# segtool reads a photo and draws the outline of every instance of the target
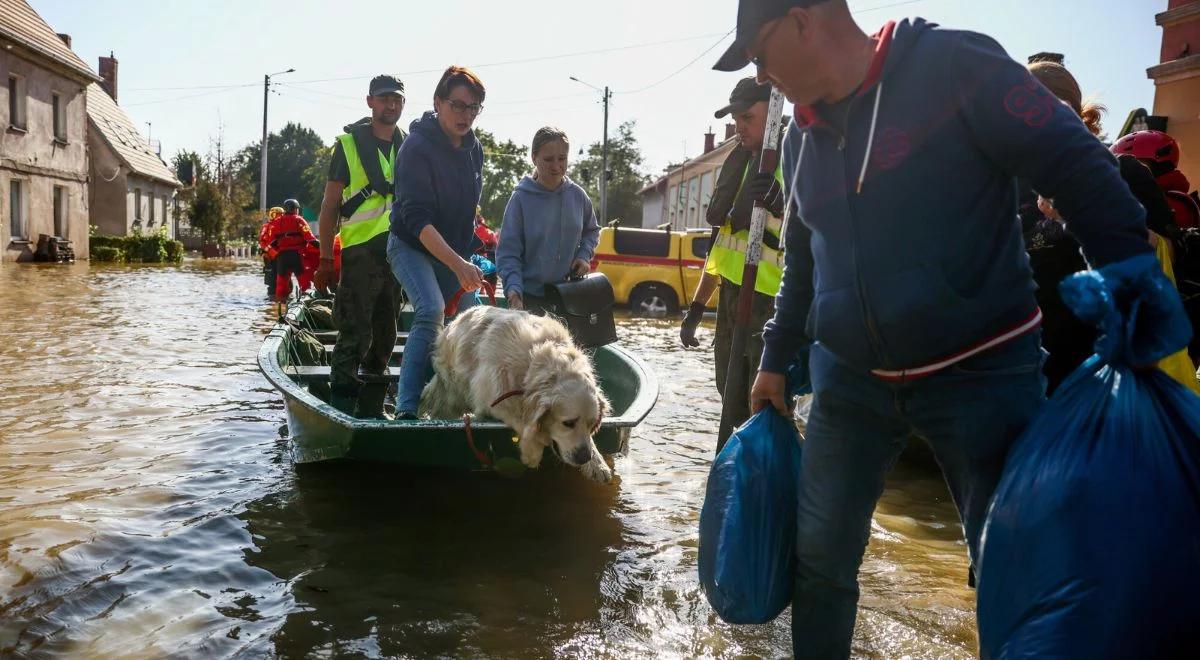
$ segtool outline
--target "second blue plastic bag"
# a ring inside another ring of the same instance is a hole
[[[1152,271],[1112,271],[1077,275],[1060,286],[1065,301],[1081,318],[1102,328],[1097,355],[1068,378],[1014,446],[995,494],[984,532],[979,572],[978,613],[981,655],[985,658],[1045,657],[1098,658],[1182,657],[1194,654],[1200,633],[1200,409],[1200,398],[1157,369],[1134,370],[1129,364],[1148,364],[1180,346],[1191,333],[1166,321],[1137,326],[1139,312],[1170,310],[1172,301],[1155,297],[1173,295]]]
[[[774,620],[790,603],[794,586],[797,488],[801,454],[799,435],[792,421],[769,408],[758,413],[734,432],[712,466],[700,519],[699,576],[709,603],[724,621],[737,624],[760,624]]]

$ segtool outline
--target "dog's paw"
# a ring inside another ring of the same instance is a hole
[[[542,459],[544,447],[525,445],[520,446],[520,454],[521,462],[527,467],[531,469],[536,469],[540,466]]]
[[[613,475],[612,471],[603,460],[593,460],[580,467],[584,475],[595,482],[602,483],[606,483],[611,482]]]

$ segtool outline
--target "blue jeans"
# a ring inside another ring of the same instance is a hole
[[[461,287],[456,275],[437,259],[389,234],[387,249],[388,262],[395,277],[400,283],[413,308],[414,316],[401,360],[396,409],[397,413],[416,413],[429,370],[432,347],[444,323],[444,311],[446,304]],[[458,307],[460,312],[476,304],[475,295],[463,294]]]
[[[972,565],[978,556],[980,538],[990,499],[1000,477],[1009,447],[1028,424],[1045,398],[1039,333],[1031,333],[922,379],[898,383],[887,382],[839,363],[820,343],[812,347],[810,361],[814,398],[805,440],[798,497],[797,572],[792,611],[793,650],[796,658],[849,658],[859,593],[857,576],[868,541],[872,514],[884,487],[884,480],[911,436],[928,440],[942,470],[963,523]]]

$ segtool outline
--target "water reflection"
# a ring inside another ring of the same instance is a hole
[[[696,583],[696,526],[720,408],[711,384],[709,351],[679,349],[672,322],[625,321],[621,341],[659,373],[662,389],[659,405],[631,439],[630,456],[617,460],[618,485],[598,486],[565,469],[514,482],[486,476],[363,466],[292,466],[277,430],[283,419],[281,399],[257,371],[253,358],[276,313],[261,295],[260,276],[252,263],[190,262],[179,268],[104,266],[2,266],[0,272],[0,541],[0,656],[297,656],[686,657],[781,656],[790,648],[786,616],[769,626],[731,627],[715,619]],[[966,657],[974,648],[972,593],[965,586],[965,557],[952,507],[936,472],[903,465],[892,478],[877,515],[863,573],[863,600],[854,648],[860,656]]]

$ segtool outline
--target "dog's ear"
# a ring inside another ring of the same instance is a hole
[[[526,394],[522,420],[522,429],[520,435],[521,439],[532,439],[542,433],[545,421],[552,411],[552,399],[542,392],[533,392]]]

